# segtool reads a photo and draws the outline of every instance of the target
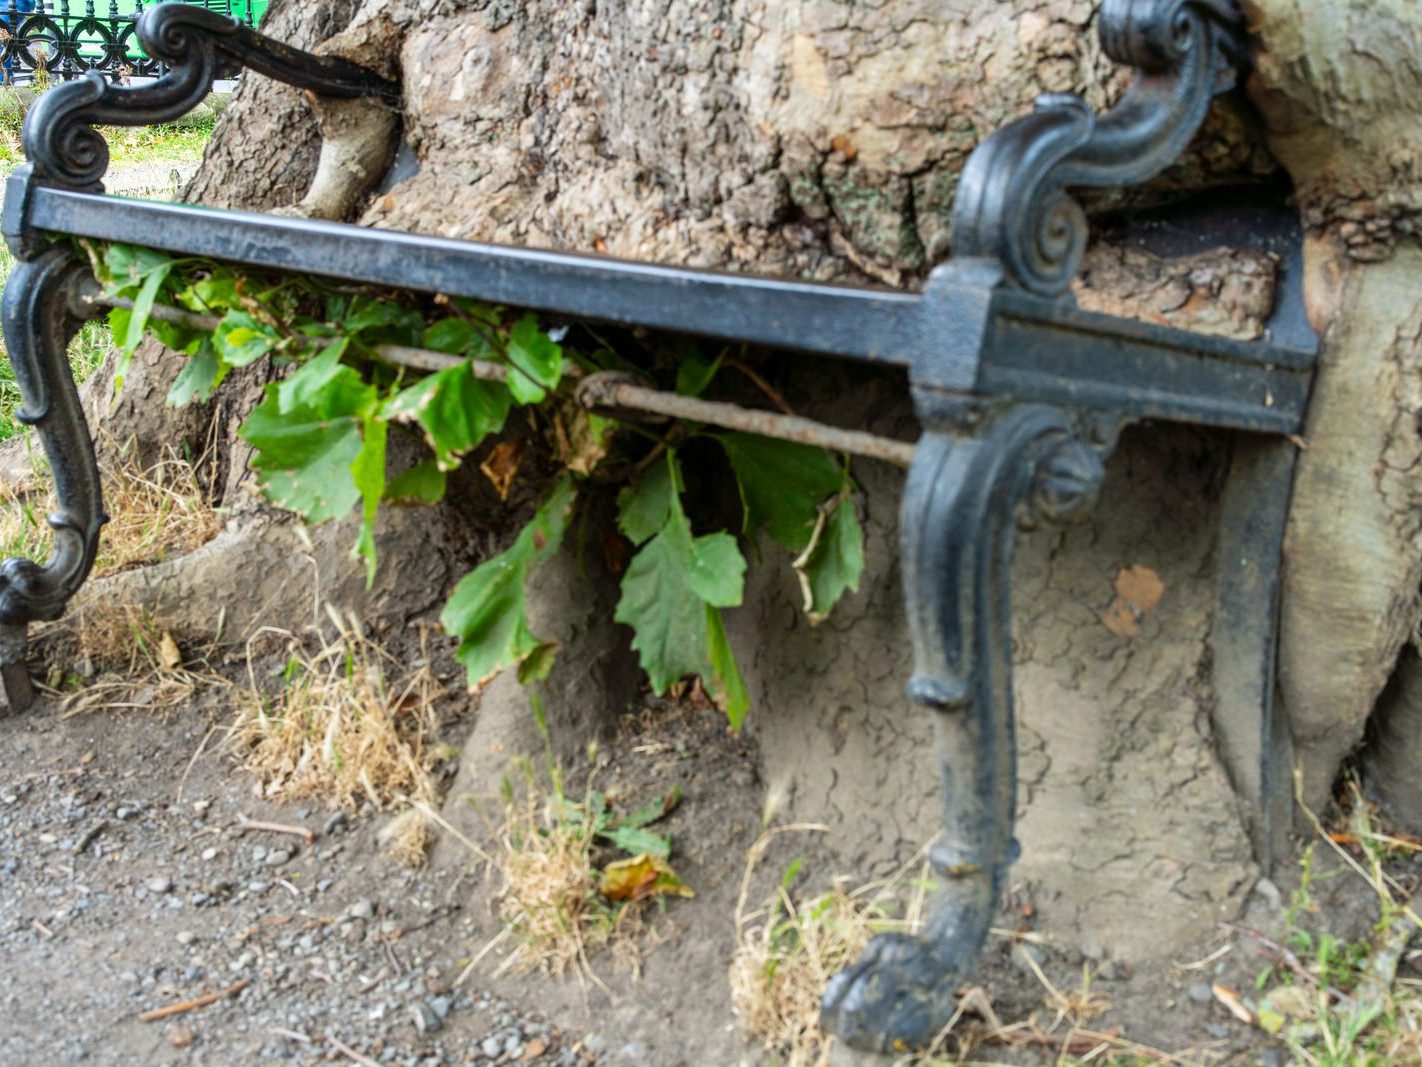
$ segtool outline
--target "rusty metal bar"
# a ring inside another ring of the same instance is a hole
[[[798,416],[746,408],[734,404],[678,395],[644,386],[620,372],[599,372],[581,380],[574,395],[586,408],[607,411],[631,411],[688,420],[888,462],[906,469],[913,460],[916,444],[857,431],[843,429]],[[373,346],[373,353],[383,362],[433,373],[468,363],[476,379],[506,382],[509,370],[505,365],[481,359],[466,360],[449,354],[404,345],[384,344]],[[207,315],[168,305],[153,304],[150,317],[205,332],[212,332],[221,321],[218,316]],[[105,295],[92,281],[79,294],[80,302],[88,307],[133,308],[133,300]],[[569,378],[581,377],[581,371],[574,368]]]

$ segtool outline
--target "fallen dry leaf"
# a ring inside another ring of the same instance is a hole
[[[178,647],[170,632],[164,631],[159,641],[158,652],[160,662],[163,668],[170,671],[175,670],[182,664],[182,658]]]
[[[1243,1002],[1238,992],[1220,983],[1213,983],[1211,987],[1211,991],[1216,999],[1223,1005],[1238,1019],[1242,1022],[1252,1025],[1255,1021],[1254,1014]]]
[[[512,483],[518,472],[525,447],[524,440],[520,438],[502,442],[494,447],[487,458],[480,466],[480,470],[489,480],[502,500],[506,500]]]
[[[666,861],[645,853],[632,858],[608,864],[602,871],[599,882],[599,892],[612,901],[633,901],[654,895],[676,895],[689,898],[695,893],[678,877]]]
[[[1110,631],[1118,636],[1132,638],[1139,634],[1141,620],[1159,605],[1165,590],[1165,585],[1156,571],[1142,563],[1119,570],[1113,583],[1116,594],[1115,600],[1102,616],[1102,621]]]

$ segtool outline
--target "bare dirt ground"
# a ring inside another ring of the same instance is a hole
[[[589,978],[493,975],[507,945],[496,947],[462,985],[454,983],[498,927],[487,882],[463,847],[446,839],[427,868],[410,871],[381,852],[378,818],[334,814],[321,806],[267,805],[217,741],[232,712],[219,690],[170,712],[101,709],[66,715],[52,697],[27,714],[0,720],[0,932],[10,977],[0,995],[0,1062],[7,1064],[228,1064],[253,1062],[435,1064],[484,1063],[700,1065],[769,1062],[734,1030],[726,975],[745,850],[760,832],[754,743],[728,734],[714,710],[662,707],[630,716],[618,744],[595,760],[598,787],[647,796],[679,780],[687,798],[672,820],[677,868],[699,893],[649,915],[636,970],[596,957]],[[1231,1016],[1210,987],[1250,991],[1270,952],[1252,940],[1224,932],[1195,956],[1140,969],[1027,940],[996,939],[979,979],[1001,1028],[972,1054],[976,1063],[1166,1062],[1280,1065],[1292,1060],[1274,1041]],[[1364,936],[1373,918],[1365,898],[1340,878],[1332,881],[1322,909],[1340,937]],[[812,872],[822,857],[811,834],[768,856],[753,889],[763,894],[796,857]],[[1265,930],[1280,917],[1281,891],[1265,883],[1242,921]],[[1030,935],[1032,904],[1018,893],[1003,912],[1002,927]],[[250,819],[305,827],[312,840],[245,827]],[[147,1022],[144,1014],[214,995],[214,1002]],[[1092,968],[1094,1007],[1081,1013],[1083,965]],[[982,1036],[990,1029],[980,1009],[966,1016],[961,1030]],[[468,724],[456,718],[445,724],[452,739]]]

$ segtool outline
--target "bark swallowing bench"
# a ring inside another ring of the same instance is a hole
[[[217,78],[247,67],[328,98],[399,100],[399,87],[348,61],[299,52],[203,8],[163,3],[144,14],[139,31],[146,50],[169,68],[151,85],[110,87],[98,73],[45,92],[25,122],[28,161],[7,182],[3,234],[19,261],[4,291],[4,337],[25,402],[20,418],[38,429],[58,488],[54,551],[45,565],[14,558],[0,566],[0,672],[13,711],[31,701],[23,660],[28,623],[57,618],[91,569],[104,516],[95,452],[66,360],[67,343],[82,322],[104,310],[87,265],[65,237],[124,242],[253,267],[451,296],[905,368],[924,433],[915,447],[757,412],[754,429],[910,464],[901,517],[904,596],[916,664],[908,693],[935,715],[942,772],[943,836],[931,857],[943,883],[924,935],[879,937],[861,961],[831,982],[823,1020],[854,1046],[891,1051],[925,1046],[953,1013],[955,986],[974,966],[1014,856],[1015,764],[1008,581],[1017,527],[1064,520],[1090,509],[1120,430],[1134,420],[1172,420],[1234,432],[1234,456],[1224,509],[1213,660],[1229,773],[1252,805],[1251,835],[1262,866],[1277,854],[1290,817],[1289,734],[1272,709],[1282,539],[1300,430],[1312,380],[1315,341],[1299,315],[1297,291],[1282,301],[1268,342],[1240,343],[1078,310],[1068,290],[1086,249],[1087,218],[1068,188],[1115,188],[1145,181],[1180,157],[1217,94],[1233,86],[1243,52],[1241,19],[1230,0],[1105,0],[1098,19],[1107,53],[1139,74],[1119,106],[1098,117],[1077,96],[1045,96],[1033,113],[991,136],[969,160],[953,215],[953,258],[937,267],[921,292],[829,286],[442,239],[307,219],[108,197],[101,190],[108,154],[96,124],[143,125],[171,120],[197,105]],[[590,407],[666,409],[682,400],[597,375],[578,391]],[[746,416],[706,403],[691,416],[709,422]],[[1285,263],[1285,287],[1298,285],[1298,260]]]

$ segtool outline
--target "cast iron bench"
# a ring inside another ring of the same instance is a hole
[[[926,1045],[953,1012],[955,986],[974,968],[1017,847],[1013,835],[1016,784],[1008,584],[1016,528],[1033,522],[1061,520],[1091,507],[1119,432],[1129,422],[1160,419],[1233,431],[1233,461],[1223,508],[1213,666],[1229,772],[1251,806],[1254,849],[1267,869],[1290,818],[1289,734],[1272,709],[1282,539],[1295,459],[1311,382],[1315,344],[1299,310],[1297,250],[1284,241],[1286,294],[1267,342],[1241,343],[1079,310],[1067,290],[1085,254],[1087,220],[1067,187],[1120,187],[1153,177],[1183,153],[1217,93],[1233,87],[1243,52],[1243,26],[1230,0],[1105,0],[1098,18],[1106,53],[1138,69],[1136,82],[1115,110],[1099,118],[1076,96],[1052,96],[981,144],[962,175],[952,222],[953,258],[935,269],[921,292],[830,286],[433,238],[319,221],[104,196],[107,151],[96,124],[142,125],[175,119],[199,103],[217,77],[244,66],[326,97],[399,96],[398,87],[349,62],[299,52],[203,8],[165,3],[144,14],[139,31],[145,49],[169,68],[154,84],[111,87],[96,73],[44,93],[24,124],[25,165],[15,171],[5,190],[2,232],[19,261],[3,293],[4,337],[24,399],[21,420],[37,428],[58,489],[54,550],[45,566],[14,558],[0,566],[0,666],[13,710],[30,701],[23,659],[28,623],[58,618],[91,569],[104,513],[93,446],[66,359],[66,345],[83,320],[99,314],[88,266],[63,237],[125,242],[264,269],[298,272],[905,368],[924,433],[914,449],[900,517],[904,593],[915,664],[908,694],[937,717],[945,826],[931,859],[943,882],[924,935],[878,937],[861,961],[834,980],[823,1003],[824,1023],[855,1046],[889,1051]]]

